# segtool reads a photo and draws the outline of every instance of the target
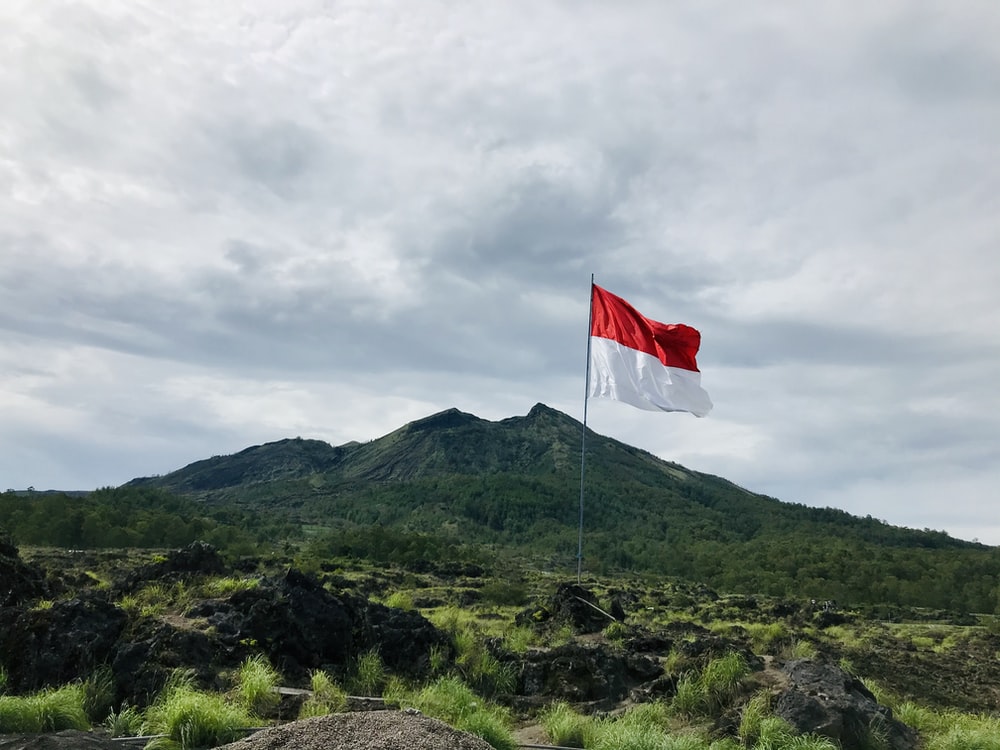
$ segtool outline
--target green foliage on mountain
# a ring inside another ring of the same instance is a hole
[[[288,439],[197,462],[164,476],[134,480],[120,492],[162,491],[145,510],[162,514],[160,544],[174,544],[203,524],[204,536],[244,531],[249,539],[281,540],[291,537],[293,525],[311,530],[309,549],[318,557],[349,556],[404,563],[418,560],[531,558],[557,569],[575,569],[579,512],[581,423],[539,403],[525,416],[491,422],[453,409],[411,423],[377,440],[334,447],[317,440]],[[680,577],[724,590],[863,603],[921,606],[979,612],[1000,612],[1000,550],[954,539],[942,532],[898,528],[871,517],[859,518],[838,510],[786,503],[748,491],[721,478],[697,472],[588,431],[584,547],[584,568],[597,572],[621,570]],[[150,528],[136,508],[128,519],[115,520],[122,543],[153,544]],[[71,538],[95,544],[96,540],[71,529],[47,537],[65,545]],[[94,492],[87,502],[101,504],[102,496]],[[11,529],[20,542],[41,538],[26,537]]]
[[[80,498],[59,492],[27,495],[11,492],[0,493],[0,517],[3,529],[19,544],[76,548],[138,547],[157,548],[185,546],[196,540],[204,540],[236,553],[253,551],[262,542],[279,538],[292,538],[300,534],[299,528],[281,518],[267,517],[228,507],[209,507],[182,496],[154,487],[101,488]]]

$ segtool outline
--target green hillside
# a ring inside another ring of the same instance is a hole
[[[161,477],[133,480],[131,487],[158,487],[211,505],[227,505],[283,517],[316,531],[312,549],[319,555],[384,547],[389,560],[401,561],[437,550],[477,550],[491,560],[508,556],[528,557],[565,570],[576,567],[581,423],[540,403],[525,416],[492,422],[453,409],[410,423],[376,440],[333,447],[320,441],[291,439],[249,448],[239,453],[200,461]],[[584,566],[593,571],[627,570],[695,579],[724,590],[884,604],[900,604],[982,612],[997,611],[1000,550],[954,539],[943,533],[906,529],[832,509],[811,508],[752,493],[721,478],[693,471],[590,431],[587,442]]]

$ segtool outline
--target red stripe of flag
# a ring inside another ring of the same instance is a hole
[[[696,356],[700,346],[701,338],[699,331],[689,326],[681,324],[665,324],[644,317],[627,301],[593,284],[591,335],[612,340],[628,347],[656,357],[666,366],[697,372]]]

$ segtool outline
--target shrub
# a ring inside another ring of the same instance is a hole
[[[527,603],[528,598],[526,585],[518,582],[509,582],[496,580],[485,583],[480,590],[480,594],[483,600],[496,605],[521,606]]]

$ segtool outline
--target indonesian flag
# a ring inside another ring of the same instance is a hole
[[[592,286],[590,345],[590,396],[618,400],[646,410],[690,412],[698,417],[706,416],[713,407],[706,390],[702,390],[696,360],[701,338],[698,330],[682,324],[664,324],[644,317],[625,300],[596,285]]]

